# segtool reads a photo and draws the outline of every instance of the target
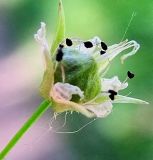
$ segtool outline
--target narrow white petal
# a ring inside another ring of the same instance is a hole
[[[93,46],[94,47],[88,48],[87,49],[84,45],[83,41],[81,40],[82,41],[78,40],[79,43],[76,45],[76,50],[80,50],[78,51],[84,54],[89,54],[94,55],[92,54],[96,53],[97,50],[101,50],[99,48],[100,42],[101,44],[101,39],[97,36],[93,37],[92,39],[86,40],[92,42]],[[76,39],[75,42],[77,41]]]
[[[71,100],[72,96],[72,95],[76,94],[80,96],[81,99],[85,98],[84,97],[83,93],[79,87],[72,85],[68,83],[62,83],[58,82],[55,84],[54,85],[50,94],[57,98],[58,99],[69,100],[67,101]]]
[[[126,54],[121,57],[121,61],[123,64],[124,60],[133,55],[137,52],[140,47],[140,46],[136,41],[132,40],[130,41],[126,40],[126,41],[121,42],[117,44],[115,44],[111,46],[109,46],[107,52],[106,50],[106,54],[103,55],[99,58],[96,60],[100,63],[101,67],[101,72],[107,67],[110,62],[111,61],[119,54],[123,51],[129,49],[129,48],[133,48],[132,51],[130,51]]]
[[[103,91],[113,90],[117,92],[120,90],[122,90],[126,88],[127,88],[128,84],[127,82],[125,83],[121,83],[117,76],[112,77],[114,78],[108,79],[104,78],[101,80],[102,90]]]
[[[50,59],[49,54],[49,50],[48,43],[46,37],[46,24],[43,22],[41,22],[41,26],[39,30],[38,30],[36,34],[34,34],[34,37],[36,41],[40,46],[42,50],[44,62],[45,62],[45,69],[47,65],[47,64]]]
[[[100,45],[101,41],[101,39],[97,36],[94,37],[88,41],[90,41],[94,44],[92,45]]]
[[[99,104],[92,104],[84,105],[85,108],[94,113],[96,117],[102,117],[100,118],[108,116],[111,112],[112,111],[112,107],[113,107],[111,102],[110,101],[106,101],[106,102]]]
[[[129,57],[133,55],[137,52],[140,47],[140,46],[136,41],[132,40],[133,41],[129,41],[127,44],[126,48],[130,48],[133,47],[132,51],[127,54],[123,55],[121,58],[121,62],[124,63],[124,59],[125,60]]]
[[[74,111],[74,110],[81,113],[86,116],[90,118],[93,117],[94,117],[94,113],[93,113],[89,111],[83,106],[80,104],[70,101],[72,97],[73,94],[77,94],[82,98],[84,98],[83,92],[81,91],[79,87],[71,85],[67,83],[63,83],[57,82],[59,83],[56,83],[53,87],[50,92],[50,95],[57,104],[59,104],[60,108],[58,108],[57,112],[62,112],[67,110],[71,110]]]
[[[48,49],[48,45],[46,37],[46,24],[43,22],[41,22],[41,27],[40,28],[34,36],[35,40],[42,46],[40,47],[47,49],[45,50],[50,50]]]
[[[132,40],[128,42],[127,40],[125,41],[120,43],[109,47],[107,53],[107,54],[109,58],[109,60],[111,60],[115,57],[120,53],[125,50],[131,48],[133,48],[132,51],[131,51],[125,55],[124,54],[121,58],[122,62],[127,58],[130,56],[134,55],[138,50],[140,47],[140,46],[136,41]]]
[[[148,102],[138,99],[124,96],[120,95],[116,95],[118,96],[115,96],[115,101],[114,99],[113,103],[127,103],[140,104],[150,104]]]

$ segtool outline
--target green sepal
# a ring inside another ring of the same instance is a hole
[[[54,83],[54,71],[53,62],[51,58],[50,58],[48,54],[44,54],[45,58],[46,68],[44,72],[43,79],[40,86],[39,90],[42,97],[46,99],[47,99],[51,100],[50,99],[49,93]]]
[[[138,99],[124,96],[120,95],[118,95],[114,98],[116,99],[112,102],[117,103],[127,103],[140,104],[150,104],[148,102]]]
[[[41,96],[45,98],[46,99],[51,99],[49,95],[49,93],[54,83],[54,64],[52,60],[52,59],[52,55],[51,56],[51,57],[47,56],[45,56],[46,65],[46,69],[44,73],[42,82],[40,86],[40,92]],[[58,14],[59,14],[58,21],[57,29],[55,37],[52,44],[51,51],[51,55],[52,54],[56,53],[55,52],[55,51],[57,48],[60,42],[64,39],[65,33],[65,20],[63,7],[62,2],[61,0],[59,1]]]
[[[65,36],[65,20],[64,11],[62,3],[62,2],[61,0],[59,1],[58,16],[58,23],[56,28],[57,28],[55,37],[54,38],[51,48],[51,54],[54,54],[58,46],[64,38]]]

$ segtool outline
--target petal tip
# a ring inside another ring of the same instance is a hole
[[[149,105],[151,103],[144,101],[144,104]]]

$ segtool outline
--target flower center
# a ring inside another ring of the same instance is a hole
[[[101,88],[101,84],[100,77],[98,73],[98,67],[96,62],[92,56],[88,54],[81,53],[73,48],[64,48],[62,49],[63,53],[63,58],[61,62],[59,63],[58,64],[55,74],[55,83],[58,82],[62,82],[62,78],[61,74],[62,74],[61,68],[61,64],[63,66],[65,75],[65,83],[68,83],[79,87],[84,93],[85,99],[84,97],[84,102],[92,99],[100,92]],[[78,101],[79,99],[79,97],[75,95],[72,98],[73,101]]]

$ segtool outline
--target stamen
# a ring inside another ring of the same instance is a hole
[[[127,75],[130,79],[134,78],[135,75],[131,72],[129,71],[128,70]]]
[[[115,100],[114,99],[115,96],[112,94],[110,94],[109,97],[111,100]]]
[[[93,46],[92,42],[88,41],[86,41],[85,43],[84,41],[84,46],[87,48],[92,48]]]
[[[107,50],[108,47],[107,46],[104,42],[101,42],[101,46],[103,50]]]
[[[51,131],[55,133],[68,134],[73,134],[77,133],[82,130],[89,125],[98,119],[99,118],[94,118],[94,119],[90,121],[78,129],[73,131],[57,131],[53,130]]]
[[[117,92],[113,90],[108,90],[108,94],[109,93],[113,95],[117,95]]]
[[[128,77],[126,77],[124,81],[121,83],[126,83],[128,79]]]
[[[64,67],[61,63],[61,67],[62,77],[62,81],[64,84],[65,80],[65,72]]]
[[[60,44],[58,49],[57,52],[56,57],[56,61],[60,62],[62,59],[64,54],[63,53],[62,49],[64,46]]]
[[[105,51],[101,50],[100,53],[102,55],[106,53]]]
[[[112,100],[114,100],[115,95],[117,95],[117,92],[113,90],[108,90],[108,93],[110,93],[109,98]]]
[[[64,48],[64,45],[60,44],[59,43],[59,48]]]
[[[71,39],[66,38],[66,45],[68,46],[72,46],[72,44],[73,44]]]

